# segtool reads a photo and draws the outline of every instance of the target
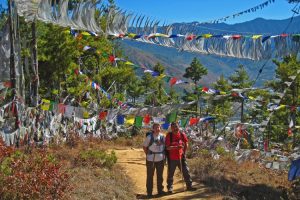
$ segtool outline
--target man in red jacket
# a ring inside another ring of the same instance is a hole
[[[187,191],[191,191],[196,189],[192,187],[192,181],[189,173],[189,169],[186,162],[185,153],[188,146],[188,140],[186,134],[183,133],[179,131],[179,124],[176,122],[172,122],[171,127],[172,131],[167,134],[165,143],[167,151],[168,151],[168,169],[167,184],[168,192],[171,193],[173,192],[173,177],[177,166],[180,169],[183,175],[184,179],[186,183]]]

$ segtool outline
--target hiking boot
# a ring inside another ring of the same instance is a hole
[[[187,191],[194,191],[198,189],[191,186],[187,186]]]
[[[158,194],[158,196],[163,196],[167,194],[165,191],[159,191]]]
[[[147,198],[149,199],[153,197],[153,195],[151,194],[147,194]]]

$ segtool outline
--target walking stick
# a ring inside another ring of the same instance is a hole
[[[183,172],[182,159],[180,155],[180,148],[178,148],[179,158],[180,156],[179,161],[180,159],[180,164],[181,178],[183,186],[183,191],[185,191],[185,188],[183,176]]]

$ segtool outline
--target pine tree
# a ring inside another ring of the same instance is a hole
[[[185,69],[185,73],[183,76],[190,79],[194,82],[195,87],[194,90],[194,94],[196,94],[197,100],[197,102],[199,102],[200,94],[198,87],[198,81],[201,80],[202,77],[208,73],[206,68],[201,64],[199,60],[195,57],[192,61],[189,67]],[[196,106],[196,111],[198,110],[198,106]],[[201,114],[201,105],[200,107],[200,116]]]

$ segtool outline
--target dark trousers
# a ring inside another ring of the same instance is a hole
[[[168,190],[172,190],[173,188],[173,179],[176,168],[177,166],[180,170],[182,174],[183,172],[184,181],[186,182],[186,186],[189,187],[193,186],[192,185],[192,182],[191,177],[189,173],[189,169],[187,165],[186,159],[184,157],[181,161],[182,165],[182,170],[180,164],[180,160],[169,160],[168,163],[168,171],[167,182],[167,186]]]
[[[158,193],[161,193],[163,190],[163,176],[164,164],[164,160],[158,162],[146,161],[147,173],[147,180],[146,182],[147,194],[152,194],[153,186],[153,178],[155,169],[156,169],[157,181],[157,189]]]

